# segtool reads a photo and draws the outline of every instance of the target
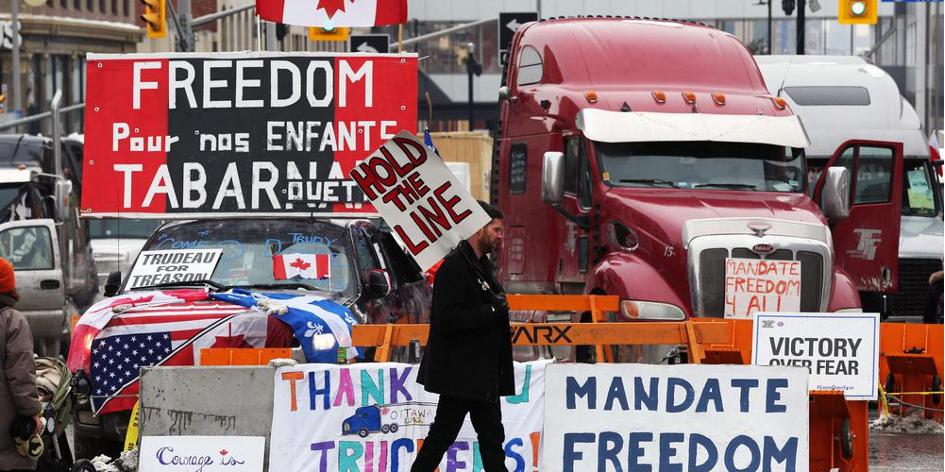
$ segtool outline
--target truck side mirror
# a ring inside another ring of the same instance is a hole
[[[822,191],[822,208],[826,216],[832,221],[838,221],[848,217],[850,210],[850,192],[851,180],[849,170],[843,167],[832,167],[827,169],[827,173],[823,190]]]
[[[507,100],[510,96],[510,92],[508,87],[507,86],[503,86],[499,88],[498,92],[499,100],[502,101]]]
[[[543,156],[542,177],[542,184],[541,191],[543,203],[551,205],[559,205],[563,199],[564,187],[564,154],[561,152],[545,152]]]
[[[116,271],[109,273],[104,286],[103,295],[106,297],[111,297],[117,294],[121,287],[121,271]]]
[[[60,178],[56,180],[54,192],[55,192],[55,204],[56,220],[61,222],[68,219],[69,204],[69,200],[72,190],[72,181]]]
[[[368,293],[371,298],[380,298],[390,293],[391,286],[388,274],[385,270],[377,269],[372,269],[368,271]]]

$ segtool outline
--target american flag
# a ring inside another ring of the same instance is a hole
[[[264,347],[266,338],[266,317],[255,313],[238,314],[247,310],[243,307],[223,302],[200,301],[187,303],[155,305],[129,309],[119,314],[114,314],[106,326],[95,338],[91,345],[90,368],[93,412],[98,415],[132,408],[137,399],[139,368],[160,365],[197,365],[198,350],[203,347],[242,345],[246,340],[251,347]],[[248,326],[253,330],[247,333]],[[240,342],[232,342],[238,338]]]

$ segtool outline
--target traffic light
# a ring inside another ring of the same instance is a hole
[[[141,15],[141,19],[145,22],[148,35],[151,38],[163,38],[167,36],[166,11],[166,7],[165,0],[141,0],[145,7],[145,13]]]
[[[276,23],[276,39],[281,42],[286,37],[288,33],[288,29],[286,24],[282,23]]]
[[[841,24],[876,24],[878,15],[878,0],[839,0],[838,21]]]
[[[782,9],[787,16],[791,16],[794,11],[796,3],[795,0],[782,0]]]
[[[310,27],[308,33],[309,40],[314,41],[347,41],[349,32],[347,27]]]

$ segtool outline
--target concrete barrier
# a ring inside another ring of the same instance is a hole
[[[267,366],[231,366],[205,367],[144,367],[140,379],[140,416],[142,436],[173,436],[196,435],[233,436],[264,436],[266,440],[265,461],[267,471],[271,427],[275,369]]]

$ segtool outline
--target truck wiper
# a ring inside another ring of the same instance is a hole
[[[145,286],[135,287],[131,288],[134,290],[149,289],[159,288],[178,287],[211,286],[218,291],[224,291],[230,289],[231,287],[221,284],[211,280],[203,279],[198,280],[170,282]]]
[[[704,184],[697,184],[692,188],[718,187],[726,188],[739,189],[743,189],[756,190],[757,186],[748,184],[732,183],[706,183]]]
[[[302,283],[275,283],[271,284],[260,284],[240,285],[234,286],[231,288],[252,289],[302,289],[312,291],[317,291],[317,288],[308,284]]]
[[[662,179],[620,179],[619,182],[622,183],[631,183],[648,184],[652,186],[657,185],[665,185],[669,186],[673,188],[679,188],[674,182]]]

